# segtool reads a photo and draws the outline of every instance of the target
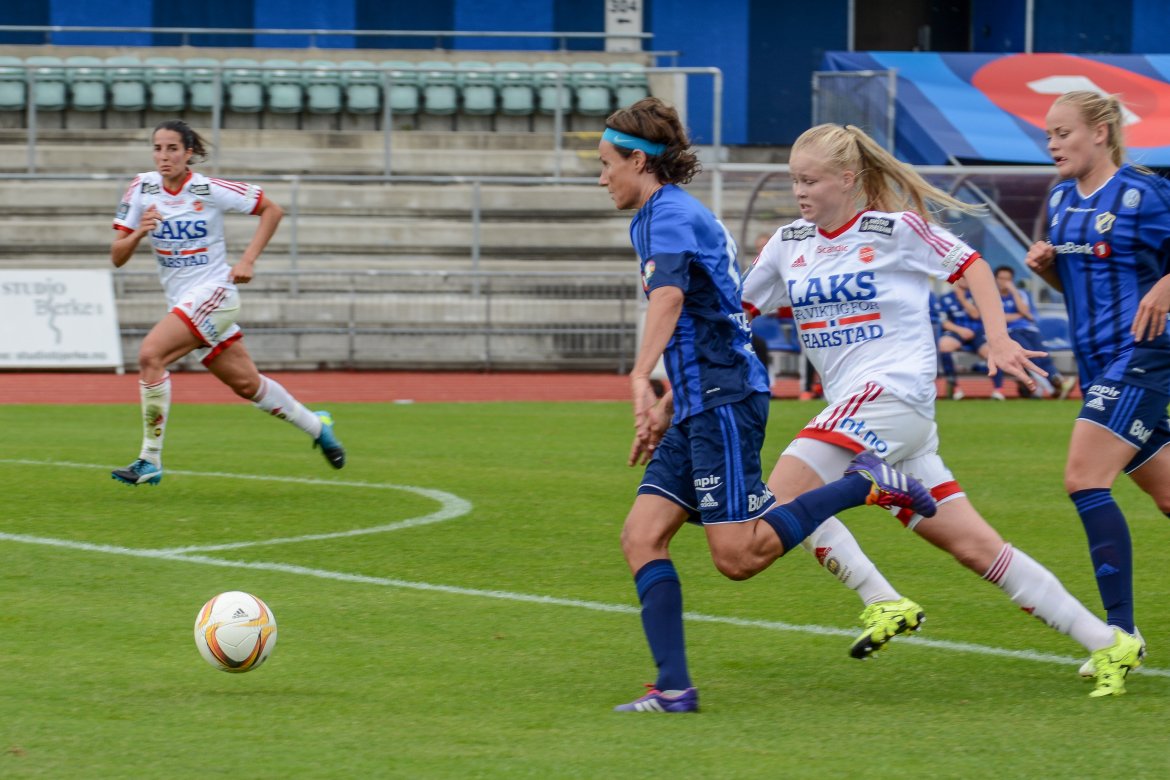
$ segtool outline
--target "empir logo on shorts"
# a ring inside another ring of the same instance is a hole
[[[697,491],[714,490],[719,488],[722,484],[722,477],[715,475],[709,475],[694,480],[693,483]]]
[[[838,428],[849,433],[864,445],[880,455],[884,455],[889,449],[889,445],[874,432],[866,429],[866,422],[862,419],[846,417],[838,424]]]
[[[1084,407],[1100,411],[1105,411],[1105,401],[1113,401],[1120,397],[1121,390],[1113,386],[1096,384],[1090,387],[1085,395],[1089,398]]]

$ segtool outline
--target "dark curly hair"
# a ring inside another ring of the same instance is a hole
[[[209,144],[183,120],[164,120],[156,126],[152,132],[151,138],[161,130],[168,130],[179,134],[184,148],[191,150],[193,154],[189,164],[206,161],[208,155],[207,148]]]
[[[689,139],[676,110],[658,98],[647,97],[614,112],[606,119],[606,126],[617,131],[666,145],[666,150],[659,155],[647,155],[646,170],[656,175],[661,183],[688,184],[701,169],[698,157],[692,149]],[[629,157],[633,150],[614,146],[621,157]]]

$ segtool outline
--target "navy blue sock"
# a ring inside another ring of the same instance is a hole
[[[655,687],[659,690],[684,690],[692,686],[687,664],[683,626],[681,585],[674,565],[670,559],[657,559],[649,562],[639,569],[634,578],[639,599],[642,605],[641,617],[645,634],[658,670],[658,676]]]
[[[795,548],[822,523],[828,518],[846,509],[865,504],[873,484],[861,474],[849,474],[836,481],[805,493],[787,504],[773,507],[761,517],[772,527],[779,537],[785,553]]]
[[[1128,526],[1124,516],[1114,500],[1108,488],[1093,488],[1070,493],[1086,532],[1100,596],[1107,615],[1107,623],[1131,633],[1134,631],[1132,546]]]
[[[952,353],[941,353],[939,357],[942,369],[945,379],[953,382],[957,380],[956,369]]]
[[[993,383],[993,387],[998,390],[1002,389],[1005,381],[1003,372],[997,370],[992,379]]]

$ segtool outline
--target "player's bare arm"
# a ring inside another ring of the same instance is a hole
[[[990,267],[986,261],[980,257],[970,265],[964,274],[974,303],[981,310],[988,346],[988,375],[994,375],[997,369],[1002,370],[1023,382],[1031,390],[1035,390],[1035,382],[1028,373],[1032,372],[1047,377],[1047,373],[1035,365],[1029,358],[1045,356],[1046,352],[1026,350],[1008,335],[1000,294]]]
[[[230,279],[233,283],[246,284],[254,278],[254,265],[256,260],[264,250],[275,233],[284,214],[283,209],[266,196],[262,196],[261,201],[255,213],[259,216],[260,222],[252,238],[240,259],[232,268],[230,274]]]
[[[1167,315],[1170,310],[1170,276],[1164,276],[1147,293],[1139,303],[1137,313],[1131,328],[1135,341],[1151,340],[1165,332]]]
[[[1037,241],[1030,247],[1025,257],[1025,263],[1027,267],[1039,276],[1048,284],[1058,291],[1063,292],[1063,287],[1054,265],[1056,251],[1048,241]]]
[[[153,204],[144,211],[138,228],[129,232],[119,228],[115,228],[118,234],[111,245],[111,260],[114,266],[119,268],[126,264],[132,256],[141,241],[154,231],[162,221],[162,215]]]

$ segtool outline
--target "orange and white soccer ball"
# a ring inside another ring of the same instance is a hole
[[[265,603],[254,595],[240,591],[231,591],[216,595],[203,606],[197,616],[194,628],[195,643],[201,655],[209,664],[225,672],[242,673],[259,667],[271,654],[277,639],[277,625],[274,615]]]

